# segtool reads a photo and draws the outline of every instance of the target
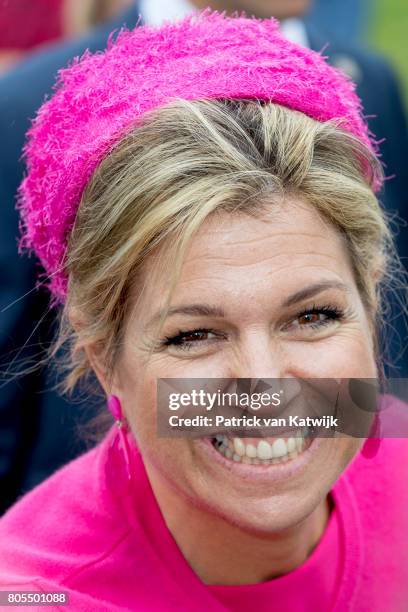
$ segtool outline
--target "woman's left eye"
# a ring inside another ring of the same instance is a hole
[[[341,310],[333,306],[326,306],[318,307],[314,306],[313,308],[304,311],[298,314],[298,316],[285,328],[288,329],[294,328],[299,329],[312,329],[321,328],[328,325],[333,322],[343,318],[344,314]]]
[[[313,313],[309,313],[305,314],[298,318],[299,325],[301,326],[309,324],[314,324],[323,322],[328,320],[327,314],[312,312]]]

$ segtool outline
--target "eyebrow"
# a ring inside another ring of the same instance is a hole
[[[227,315],[222,308],[213,306],[206,304],[189,304],[172,307],[167,310],[161,310],[152,317],[147,325],[148,328],[160,320],[160,319],[167,311],[167,317],[181,314],[189,316],[202,316],[223,318]],[[284,300],[281,307],[290,307],[304,300],[314,296],[328,289],[337,289],[350,294],[350,288],[345,284],[339,281],[326,280],[316,283],[302,289],[294,293]]]
[[[147,325],[148,328],[155,323],[167,312],[167,318],[178,314],[182,314],[190,316],[202,316],[223,318],[226,316],[225,311],[221,308],[203,304],[193,304],[189,305],[183,305],[176,307],[172,307],[167,310],[160,311],[154,315]]]
[[[342,291],[346,293],[351,293],[350,288],[346,284],[339,281],[325,280],[327,281],[321,281],[309,286],[302,289],[296,292],[287,298],[282,304],[283,307],[288,307],[314,296],[328,289],[337,289]]]

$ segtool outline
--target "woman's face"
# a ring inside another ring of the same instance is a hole
[[[209,0],[193,0],[193,4],[198,8],[205,8],[209,6],[214,9],[221,11],[236,12],[244,11],[249,15],[254,15],[260,18],[268,18],[273,16],[279,19],[284,19],[301,16],[305,14],[310,4],[310,0]]]
[[[170,275],[150,261],[143,272],[143,291],[128,322],[120,361],[117,365],[113,392],[119,396],[149,471],[187,500],[248,531],[271,532],[292,526],[308,516],[323,500],[337,478],[361,446],[361,439],[350,437],[316,439],[309,448],[283,463],[262,464],[250,461],[235,461],[221,453],[206,439],[159,437],[156,432],[156,386],[158,378],[320,378],[375,377],[377,373],[369,321],[356,286],[345,244],[334,228],[322,219],[312,207],[297,199],[292,198],[274,205],[261,218],[225,213],[207,220],[189,247],[171,303],[172,314],[167,317],[156,349],[149,358],[149,349],[156,339],[154,322],[165,303]]]

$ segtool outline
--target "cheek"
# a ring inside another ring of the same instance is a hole
[[[184,462],[187,451],[185,441],[177,438],[166,438],[158,435],[157,428],[157,379],[167,377],[183,377],[183,372],[181,368],[175,372],[167,367],[167,360],[161,356],[155,360],[154,358],[148,366],[143,366],[140,362],[136,363],[133,359],[122,371],[122,394],[126,415],[134,436],[143,455],[149,458],[152,463],[156,463],[155,458],[159,459],[158,464],[166,462],[170,465],[176,465],[183,456]]]
[[[128,405],[130,410],[128,419],[134,436],[143,458],[146,467],[150,475],[150,468],[154,467],[156,473],[169,484],[180,491],[188,491],[190,487],[189,481],[194,480],[194,464],[189,440],[185,438],[171,438],[159,436],[157,429],[157,394],[156,379],[152,377],[145,381],[139,392],[129,399]]]
[[[371,339],[368,333],[364,333],[361,329],[350,329],[341,331],[329,338],[316,342],[293,343],[285,348],[288,359],[293,365],[295,369],[301,369],[305,377],[316,378],[341,378],[356,377],[373,378],[377,376],[377,371]]]
[[[156,380],[143,375],[137,380],[130,381],[125,390],[126,413],[135,435],[138,441],[152,438],[156,436],[156,401],[157,395]]]

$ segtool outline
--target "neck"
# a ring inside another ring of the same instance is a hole
[[[195,506],[166,483],[152,466],[145,465],[151,485],[167,526],[186,560],[194,571],[205,584],[224,585],[254,584],[266,581],[290,572],[300,565],[309,557],[321,538],[327,524],[330,513],[330,500],[326,497],[315,510],[299,524],[278,533],[255,534],[245,531],[217,516]]]

